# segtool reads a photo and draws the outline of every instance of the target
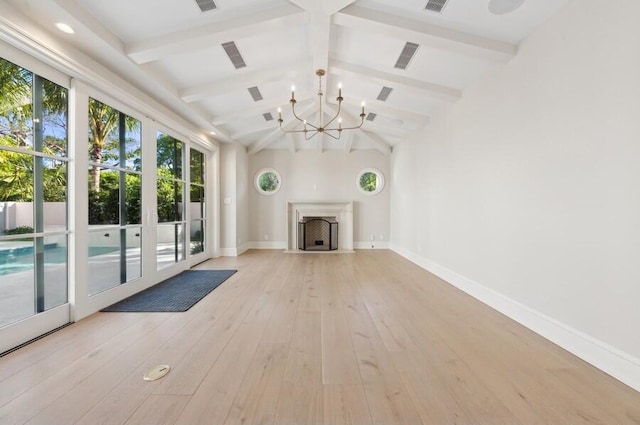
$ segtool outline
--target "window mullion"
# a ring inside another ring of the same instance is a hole
[[[44,232],[44,213],[43,158],[33,156],[33,172],[34,196],[33,200],[35,233],[40,233]],[[33,134],[34,150],[42,153],[44,144],[43,135],[43,78],[37,75],[33,75]],[[44,237],[35,237],[35,311],[38,313],[45,311],[44,270]]]

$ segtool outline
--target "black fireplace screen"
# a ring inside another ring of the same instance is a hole
[[[323,251],[338,250],[338,222],[332,217],[306,217],[298,223],[298,249],[303,250]]]

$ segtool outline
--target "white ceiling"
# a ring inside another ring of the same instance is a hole
[[[411,132],[429,122],[429,117],[445,105],[458,101],[467,86],[489,71],[503,65],[517,54],[518,44],[569,0],[526,0],[518,10],[506,15],[493,15],[488,10],[488,0],[448,0],[441,14],[425,11],[426,0],[214,0],[218,8],[202,13],[194,0],[6,0],[44,28],[68,41],[88,55],[122,76],[207,132],[215,132],[218,141],[243,143],[252,154],[266,148],[289,149],[376,149],[388,153]],[[291,84],[296,86],[297,111],[314,124],[319,121],[315,69],[328,70],[323,82],[325,110],[336,111],[337,83],[343,85],[343,119],[345,125],[355,124],[359,118],[361,101],[366,101],[366,111],[378,114],[374,122],[366,121],[362,129],[344,133],[340,141],[318,136],[307,142],[300,134],[285,137],[277,128],[277,121],[265,121],[263,114],[269,112],[277,119],[277,108],[282,107],[285,125],[292,120],[289,103]],[[406,71],[393,67],[407,41],[420,45]],[[246,68],[235,69],[220,44],[229,41],[235,42],[246,63]],[[70,24],[77,32],[71,36],[57,32],[53,24],[61,21]],[[375,99],[384,85],[394,90],[384,103]],[[246,89],[258,86],[264,100],[255,102]]]

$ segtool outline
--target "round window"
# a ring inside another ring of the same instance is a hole
[[[280,189],[281,185],[281,177],[277,170],[270,168],[264,168],[259,171],[256,175],[254,183],[256,188],[259,193],[266,195],[271,195],[276,193]]]
[[[378,193],[383,190],[384,182],[384,178],[382,174],[378,169],[369,168],[361,171],[358,176],[356,183],[360,191],[364,193],[369,195],[373,195]]]

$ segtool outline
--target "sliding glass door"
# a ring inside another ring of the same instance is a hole
[[[186,260],[185,245],[185,231],[186,227],[184,194],[186,184],[183,172],[184,144],[173,137],[161,132],[157,132],[157,213],[158,218],[157,233],[157,270],[162,269]]]
[[[127,282],[140,278],[142,273],[142,240],[141,201],[142,175],[141,122],[105,104],[89,98],[89,117],[88,151],[89,159],[88,186],[88,212],[89,232],[88,261],[88,294],[93,295]]]
[[[0,57],[0,329],[45,313],[68,303],[68,229],[67,180],[68,160],[67,151],[68,89]],[[60,326],[60,317],[51,322],[49,328]],[[61,317],[69,319],[68,309]],[[0,352],[5,348],[0,342]]]

